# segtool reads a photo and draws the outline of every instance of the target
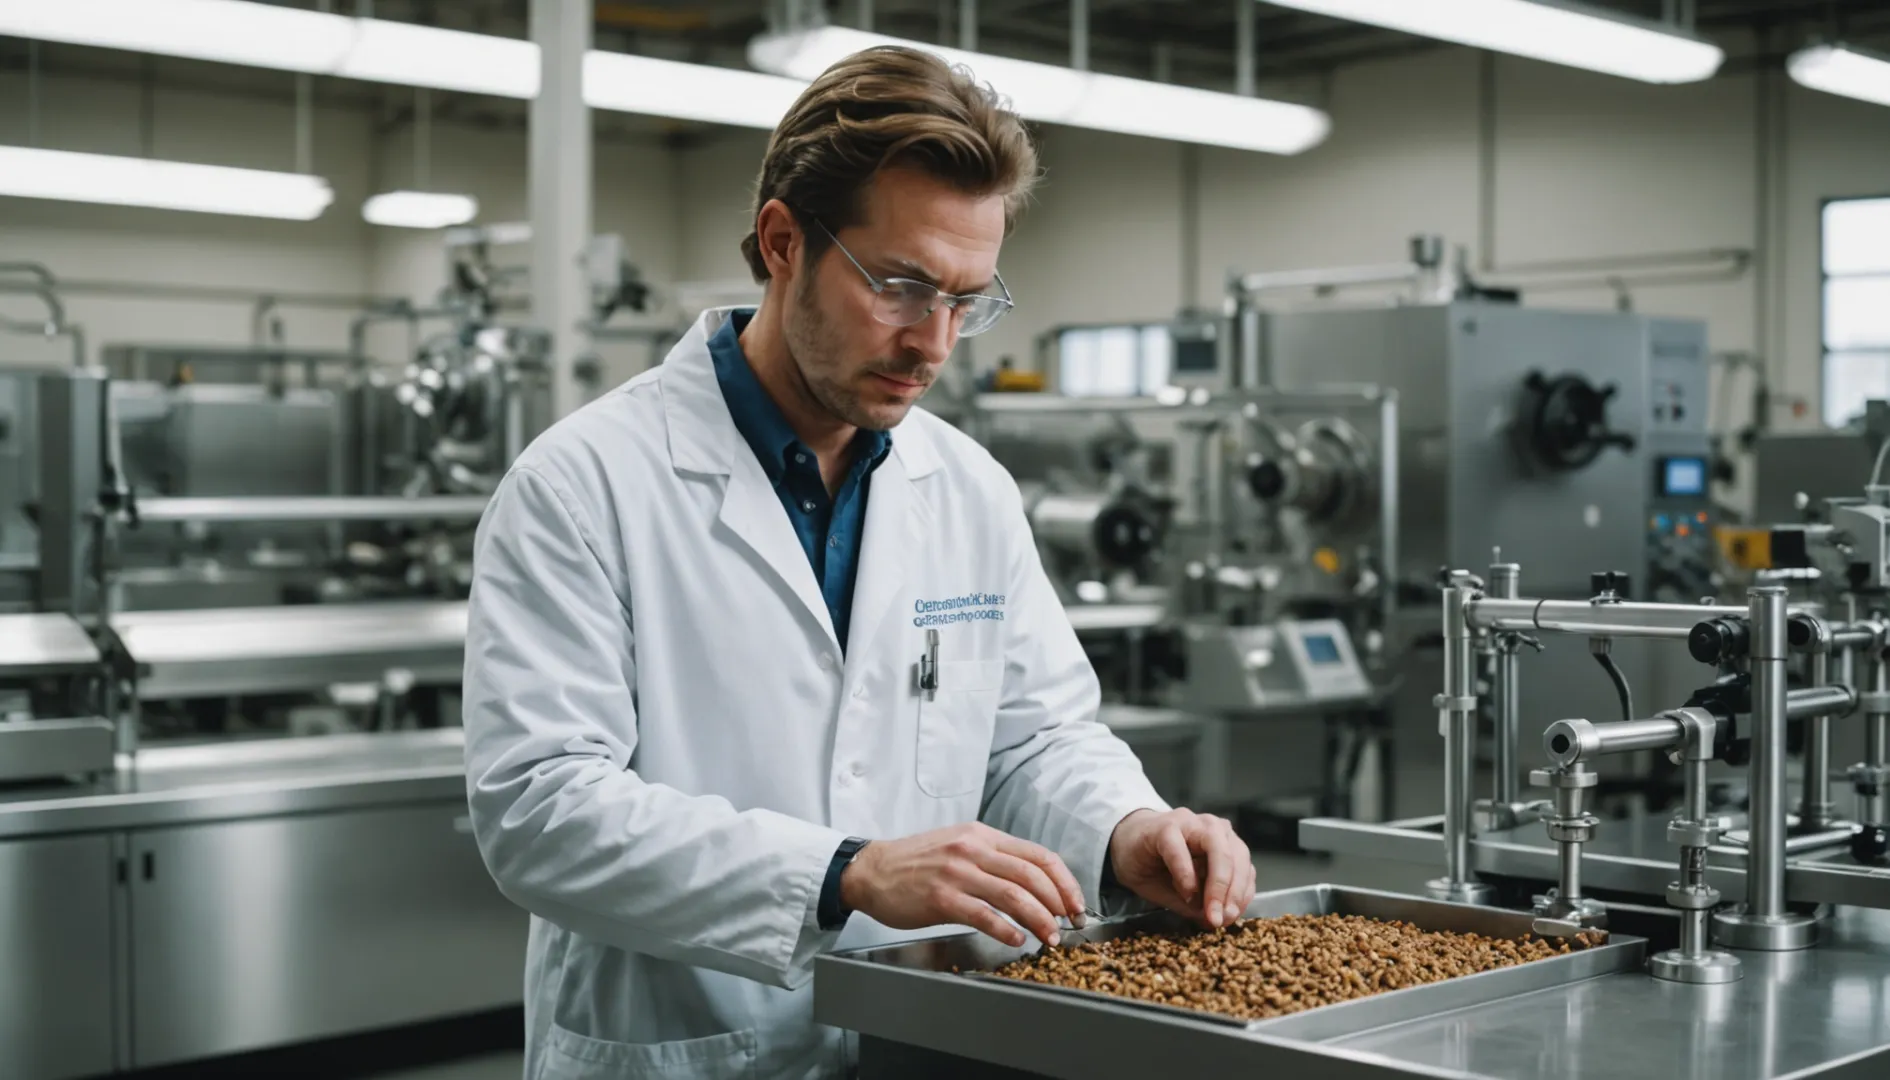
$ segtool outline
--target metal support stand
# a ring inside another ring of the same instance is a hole
[[[1581,862],[1582,845],[1593,839],[1599,819],[1587,811],[1586,803],[1589,791],[1598,785],[1599,776],[1578,762],[1564,768],[1534,770],[1530,775],[1532,785],[1552,788],[1554,809],[1546,824],[1549,838],[1558,848],[1559,878],[1557,887],[1545,896],[1536,898],[1534,913],[1542,916],[1577,923],[1586,927],[1606,927],[1606,908],[1598,902],[1582,895]]]
[[[1657,954],[1649,960],[1649,973],[1658,979],[1698,984],[1717,984],[1735,981],[1743,976],[1741,961],[1730,953],[1709,948],[1711,910],[1718,906],[1721,894],[1706,882],[1708,850],[1722,835],[1723,823],[1707,813],[1707,765],[1713,756],[1717,719],[1702,709],[1685,709],[1669,714],[1680,720],[1685,730],[1685,744],[1676,754],[1685,769],[1685,809],[1668,825],[1668,839],[1680,846],[1680,879],[1667,887],[1667,903],[1681,912],[1681,938],[1679,948]]]
[[[1872,649],[1869,655],[1871,666],[1871,689],[1860,697],[1860,707],[1865,716],[1865,761],[1851,767],[1847,773],[1857,797],[1857,817],[1866,826],[1886,825],[1885,785],[1890,782],[1890,661],[1885,660],[1882,649]]]
[[[1799,809],[1799,832],[1814,833],[1830,829],[1838,818],[1831,788],[1832,716],[1817,716],[1806,720],[1806,744],[1804,764],[1803,793]],[[1813,688],[1830,685],[1830,654],[1819,622],[1819,640],[1814,641],[1809,656],[1808,682]]]
[[[1473,783],[1477,700],[1475,689],[1475,643],[1465,615],[1465,606],[1475,594],[1474,577],[1458,571],[1445,583],[1443,600],[1444,692],[1435,699],[1445,744],[1445,834],[1446,876],[1426,883],[1426,892],[1435,899],[1467,903],[1486,903],[1492,898],[1492,888],[1469,877],[1469,845],[1474,809]]]
[[[1787,910],[1784,898],[1786,851],[1786,760],[1788,623],[1786,588],[1765,585],[1749,590],[1750,657],[1753,739],[1750,772],[1750,841],[1747,870],[1748,898],[1740,908],[1715,915],[1714,934],[1717,943],[1731,948],[1767,951],[1794,951],[1812,946],[1818,937],[1816,918]]]

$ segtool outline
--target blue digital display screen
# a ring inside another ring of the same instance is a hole
[[[1334,664],[1340,663],[1342,658],[1335,640],[1331,635],[1307,634],[1302,639],[1309,661],[1316,665]]]
[[[1707,492],[1707,461],[1700,457],[1670,457],[1662,460],[1660,495],[1671,497],[1678,496],[1704,496]]]

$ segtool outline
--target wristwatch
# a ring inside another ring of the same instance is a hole
[[[817,924],[822,931],[836,931],[843,928],[851,912],[842,905],[840,884],[843,872],[869,841],[859,837],[849,837],[838,846],[830,862],[817,902]]]

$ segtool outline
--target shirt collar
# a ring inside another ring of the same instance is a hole
[[[771,481],[780,482],[788,456],[798,450],[809,454],[753,371],[742,350],[738,337],[755,315],[754,309],[737,309],[709,340],[708,348],[722,393],[736,428],[750,446]],[[877,468],[889,453],[892,443],[890,432],[861,430],[854,441],[855,459],[849,475],[859,475]]]

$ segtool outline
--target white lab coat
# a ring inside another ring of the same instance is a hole
[[[482,853],[502,891],[532,914],[526,978],[527,1080],[842,1076],[853,1040],[812,1022],[811,961],[842,937],[817,929],[816,898],[835,848],[845,837],[892,838],[977,819],[1060,852],[1094,905],[1113,825],[1137,807],[1165,808],[1129,750],[1094,719],[1099,685],[1040,566],[1014,483],[982,447],[940,420],[916,408],[894,433],[893,451],[872,476],[847,652],[843,659],[810,564],[761,466],[729,417],[706,346],[728,311],[705,313],[665,362],[560,422],[529,447],[499,487],[479,531],[466,654],[464,716],[470,809]],[[929,700],[914,685],[928,624],[939,631],[940,687]],[[889,933],[856,913],[846,944]]]

